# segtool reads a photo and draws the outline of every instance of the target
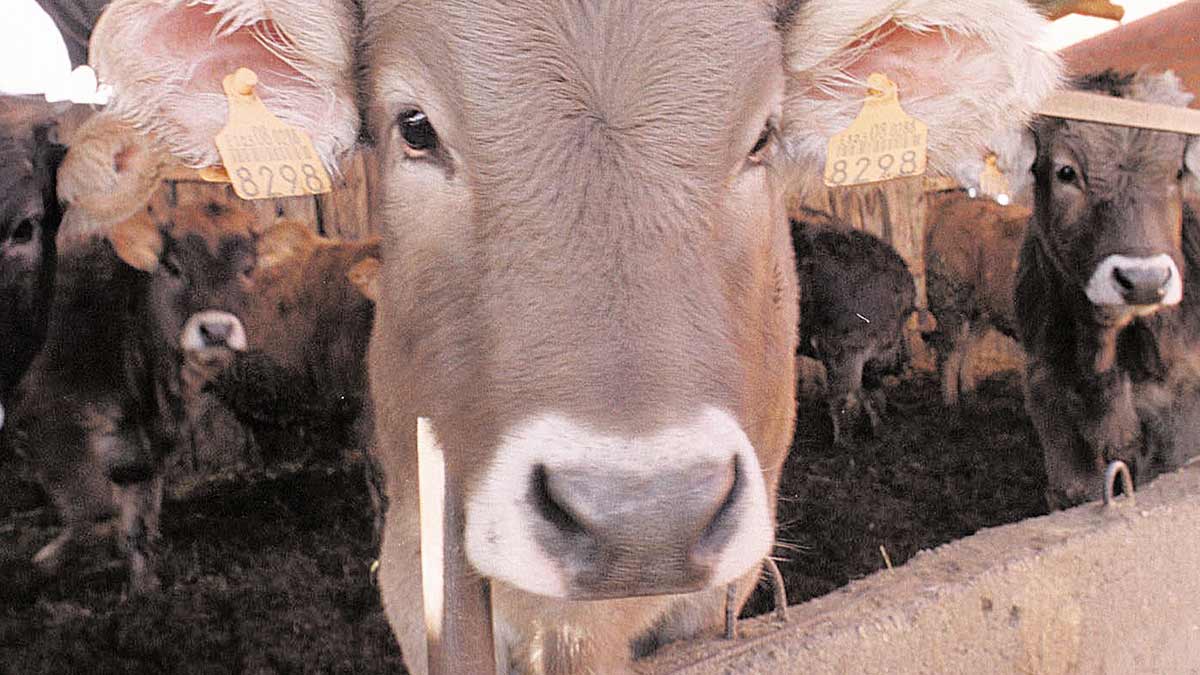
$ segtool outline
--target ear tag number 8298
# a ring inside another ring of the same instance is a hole
[[[261,199],[322,194],[331,190],[331,181],[310,139],[305,133],[286,124],[269,111],[255,93],[254,88],[258,81],[257,75],[249,69],[241,68],[224,79],[223,84],[229,106],[228,124],[217,134],[215,141],[227,174],[236,194],[243,199]]]
[[[896,85],[881,73],[872,73],[868,79],[868,96],[860,113],[847,129],[833,136],[828,146],[824,176],[824,184],[830,187],[850,186],[924,174],[926,167],[927,125],[909,115],[900,107]]]

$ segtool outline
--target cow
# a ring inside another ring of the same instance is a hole
[[[0,133],[0,427],[3,427],[4,411],[12,391],[38,351],[44,338],[47,317],[53,291],[56,257],[56,236],[62,217],[62,208],[56,196],[56,172],[66,149],[52,140],[52,124],[42,123],[30,128],[11,124]]]
[[[379,260],[379,240],[333,241],[316,235],[306,224],[283,220],[264,235],[264,244],[271,252],[272,259],[262,260],[253,280],[255,291],[240,316],[248,339],[245,351],[207,349],[185,352],[185,377],[194,379],[193,390],[215,396],[253,436],[262,458],[294,458],[298,450],[309,456],[347,448],[363,452],[370,494],[378,518],[382,518],[383,498],[378,475],[368,450],[374,434],[366,371],[367,346],[373,322]]]
[[[821,361],[826,373],[826,400],[833,426],[834,443],[844,444],[852,440],[865,424],[873,436],[879,429],[883,404],[882,377],[902,371],[907,361],[905,324],[916,309],[914,280],[902,257],[884,240],[818,213],[809,213],[807,218],[791,222],[801,296],[799,349],[802,355]]]
[[[1101,495],[1106,464],[1120,459],[1130,466],[1137,485],[1181,464],[1200,446],[1200,257],[1200,229],[1194,204],[1183,197],[1200,175],[1200,140],[1180,134],[1043,117],[1036,122],[1035,207],[1020,253],[1015,296],[1016,329],[1026,354],[1025,402],[1044,453],[1050,507],[1066,507]],[[1171,72],[1123,74],[1107,71],[1078,79],[1078,89],[1134,100],[1185,106],[1191,99]]]
[[[211,140],[226,122],[222,80],[240,66],[254,70],[262,103],[283,121],[307,133],[327,166],[354,145],[365,117],[381,174],[372,220],[382,233],[380,292],[368,361],[379,455],[390,500],[378,574],[384,607],[411,670],[425,673],[427,628],[440,631],[442,600],[424,595],[420,563],[416,419],[429,418],[446,478],[461,501],[465,564],[490,581],[497,665],[505,672],[623,672],[635,657],[667,641],[720,631],[727,603],[736,612],[757,581],[761,561],[772,549],[774,494],[793,431],[799,295],[784,199],[796,183],[812,184],[832,134],[846,128],[860,110],[869,73],[883,70],[897,82],[908,112],[928,124],[931,167],[943,171],[998,127],[1018,123],[1057,82],[1057,59],[1031,46],[1043,21],[1021,1],[624,0],[593,2],[466,0],[269,1],[116,0],[97,23],[91,63],[115,90],[114,111],[164,140],[172,152],[196,167],[220,162]]]
[[[961,190],[929,194],[925,254],[928,307],[936,320],[936,328],[923,336],[936,353],[943,401],[948,407],[958,407],[961,395],[974,391],[975,382],[965,362],[972,348],[992,327],[1009,338],[1016,338],[1013,298],[1018,258],[1031,210],[1015,204],[1002,205],[989,198],[973,198]]]
[[[60,569],[74,543],[90,543],[114,533],[129,565],[130,592],[142,593],[157,587],[153,553],[162,495],[162,461],[177,443],[184,414],[181,374],[184,351],[202,349],[244,349],[247,338],[238,314],[253,291],[251,278],[259,256],[270,257],[270,251],[258,250],[258,223],[211,204],[203,208],[177,211],[170,216],[145,210],[113,227],[107,236],[83,240],[60,255],[45,345],[18,386],[11,414],[13,446],[33,470],[61,515],[62,533],[36,553],[34,565],[50,575]]]

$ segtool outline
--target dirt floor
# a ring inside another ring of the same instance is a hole
[[[103,555],[85,556],[56,580],[40,579],[27,562],[55,533],[55,516],[36,489],[19,479],[12,463],[0,468],[0,673],[353,673],[399,672],[400,656],[383,617],[369,571],[371,561],[370,508],[358,467],[296,467],[228,471],[177,490],[163,512],[162,591],[150,597],[127,599],[122,596],[123,573],[102,563]],[[890,390],[884,437],[848,451],[830,447],[824,415],[806,405],[781,489],[779,558],[792,604],[822,594],[886,566],[884,553],[898,566],[917,552],[988,527],[1044,513],[1042,464],[1024,415],[1016,376],[987,380],[961,414],[941,408],[934,379],[918,375]],[[753,597],[749,612],[769,610],[769,592]]]

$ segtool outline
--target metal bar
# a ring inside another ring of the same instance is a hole
[[[1035,112],[1041,115],[1123,126],[1142,128],[1194,135],[1200,135],[1200,111],[1182,107],[1136,101],[1099,94],[1077,91],[1058,91],[1045,98]]]
[[[418,418],[417,426],[419,486],[421,517],[421,556],[427,637],[428,675],[492,674],[496,673],[489,583],[474,570],[466,559],[464,536],[464,501],[461,486],[453,471],[447,471],[444,455],[427,418]]]

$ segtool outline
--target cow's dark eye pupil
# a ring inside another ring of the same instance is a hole
[[[1076,180],[1077,176],[1075,169],[1070,166],[1062,166],[1057,170],[1056,174],[1059,180],[1065,182],[1073,182]]]
[[[417,110],[411,110],[402,113],[399,119],[400,132],[406,144],[414,150],[424,151],[436,149],[438,141],[437,134],[425,113]]]
[[[32,240],[35,229],[35,225],[32,219],[23,219],[13,231],[10,240],[16,244],[25,244]]]

